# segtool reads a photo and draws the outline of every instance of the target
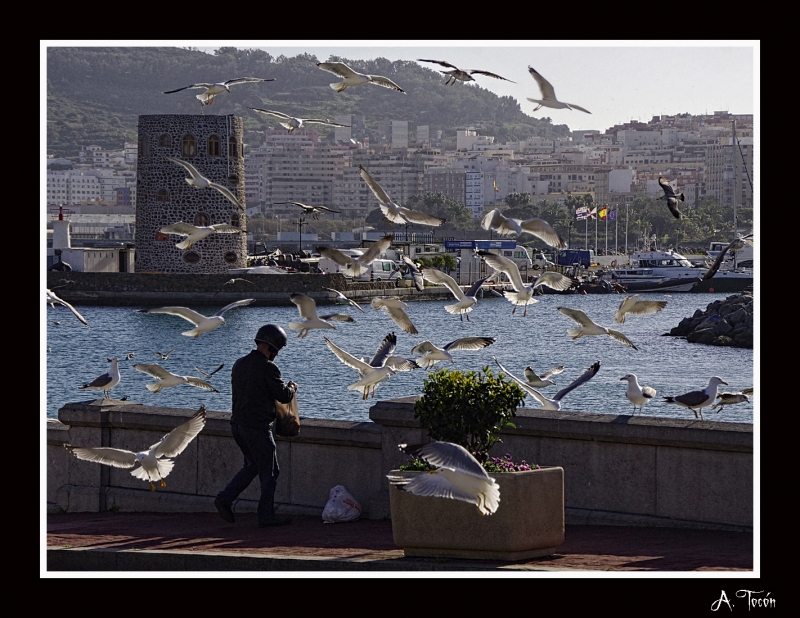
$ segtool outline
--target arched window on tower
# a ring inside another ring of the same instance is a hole
[[[158,139],[158,146],[163,148],[167,148],[171,147],[171,136],[165,133],[160,135]]]
[[[210,225],[210,219],[207,213],[200,213],[195,214],[194,221],[193,225],[199,227],[205,227]]]
[[[188,157],[192,157],[196,156],[196,141],[193,135],[189,134],[185,134],[182,138],[181,145],[181,152],[182,156]]]
[[[150,157],[150,139],[148,135],[144,135],[140,141],[138,151],[140,156],[145,157]]]
[[[156,202],[170,202],[170,195],[169,191],[165,188],[159,188],[156,192]]]
[[[208,156],[212,156],[217,157],[221,156],[221,151],[220,140],[219,136],[215,135],[209,135],[207,145],[208,152]]]
[[[238,158],[238,146],[236,138],[234,136],[230,136],[228,142],[228,154],[229,158]]]

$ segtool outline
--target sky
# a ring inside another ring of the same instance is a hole
[[[653,116],[685,113],[695,115],[726,111],[737,114],[757,114],[759,104],[760,41],[754,40],[673,41],[583,41],[455,40],[440,41],[408,40],[371,41],[367,40],[272,40],[76,41],[42,41],[46,46],[159,46],[196,47],[211,53],[220,46],[263,49],[274,57],[312,53],[321,62],[333,55],[353,60],[383,57],[391,61],[400,60],[415,61],[420,58],[444,60],[461,68],[491,71],[516,83],[479,75],[475,77],[477,84],[501,96],[512,96],[518,101],[523,112],[535,117],[550,117],[554,124],[565,124],[572,130],[604,130],[631,120],[649,121]],[[589,110],[591,114],[575,110],[533,109],[537,106],[526,98],[540,98],[538,86],[526,70],[530,65],[551,83],[559,100],[579,105]],[[332,74],[321,71],[320,84],[325,85],[338,79]],[[447,69],[437,64],[420,62],[422,66],[438,71]],[[227,79],[231,76],[212,76],[209,81]],[[454,87],[469,87],[459,82]]]

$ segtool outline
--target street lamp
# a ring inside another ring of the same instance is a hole
[[[306,223],[306,219],[304,216],[298,218],[299,238],[299,251],[301,255],[302,253],[302,228],[304,223]]]

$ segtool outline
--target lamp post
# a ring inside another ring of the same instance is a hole
[[[302,228],[304,223],[306,223],[306,219],[304,216],[298,218],[299,240],[299,251],[301,255],[302,253]]]

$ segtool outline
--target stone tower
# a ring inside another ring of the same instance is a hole
[[[229,268],[246,267],[246,214],[215,188],[198,189],[185,182],[190,175],[185,168],[167,159],[171,157],[188,162],[211,181],[229,188],[243,206],[245,206],[243,121],[234,115],[140,115],[138,126],[138,144],[136,223],[136,272],[201,273],[226,273]],[[159,229],[178,222],[199,226],[227,223],[240,228],[242,233],[213,233],[183,251],[175,245],[186,236],[162,234]]]

